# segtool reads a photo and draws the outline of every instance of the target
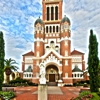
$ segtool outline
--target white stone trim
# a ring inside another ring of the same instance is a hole
[[[50,54],[52,52],[59,58],[61,59],[62,57],[60,54],[55,51],[55,50],[52,49],[50,50],[41,57],[41,59],[46,58],[48,54]]]
[[[37,41],[37,46],[40,46],[40,41]]]
[[[62,64],[60,64],[60,60],[53,55],[52,54],[45,59],[47,60],[44,60],[44,64],[47,65],[49,63],[56,63],[57,65],[62,66]]]
[[[36,53],[37,58],[38,57],[40,56],[40,52],[38,50]]]
[[[67,77],[63,77],[63,79],[70,79],[74,79],[72,77],[68,77],[68,78]]]
[[[25,79],[29,79],[33,77],[33,72],[23,72],[23,78]],[[30,77],[30,75],[31,75],[31,76]]]
[[[25,59],[24,63],[33,63],[32,57],[34,56],[30,57],[32,58],[28,57],[25,57]]]
[[[68,73],[65,73],[65,77],[68,78]]]
[[[73,78],[74,79],[83,79],[83,72],[72,72]],[[79,75],[79,76],[78,77],[78,75]]]
[[[44,42],[43,38],[39,39],[41,38],[34,38],[34,42],[41,41],[39,42]]]
[[[65,40],[64,44],[65,42],[65,46],[68,45],[68,40]]]
[[[65,50],[65,56],[68,56],[68,52],[69,51]]]
[[[68,65],[68,60],[65,60],[65,65]]]
[[[50,34],[50,25],[51,27],[51,33],[60,33],[59,27],[60,29],[60,24],[51,24],[47,25],[49,24],[45,25],[45,32],[46,34]],[[46,27],[48,27],[48,33],[46,33]],[[55,32],[53,32],[53,25],[55,28]],[[56,28],[58,25],[58,32],[56,32]]]

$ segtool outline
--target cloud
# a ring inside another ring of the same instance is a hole
[[[1,0],[0,3],[0,31],[3,31],[5,40],[5,46],[6,56],[7,58],[11,57],[13,58],[20,63],[19,67],[21,67],[22,55],[23,54],[31,50],[35,50],[33,49],[34,37],[34,23],[36,19],[40,16],[42,16],[42,0]],[[96,34],[98,41],[99,44],[100,40],[100,5],[100,1],[98,0],[63,0],[63,16],[65,15],[70,19],[71,23],[71,40],[72,38],[71,44],[72,42],[71,50],[75,49],[74,48],[83,52],[86,56],[87,58],[88,52],[88,46],[89,30],[92,29],[93,29],[95,34]],[[99,53],[99,58],[100,56],[100,51]],[[100,50],[100,45],[99,48]]]
[[[85,59],[87,63],[88,53],[89,37],[90,33],[90,29],[93,29],[94,33],[95,35],[96,33],[98,44],[100,41],[100,33],[99,35],[100,31],[100,9],[99,4],[100,6],[100,1],[98,0],[99,1],[91,0],[69,0],[71,1],[67,0],[64,0],[64,14],[62,15],[67,15],[71,21],[71,34],[72,38],[71,36],[72,40],[71,43],[72,43],[71,48],[72,51],[74,48],[83,52],[84,54],[85,52]],[[97,46],[99,46],[98,49],[99,55],[98,55],[100,59],[100,51],[99,53],[100,48],[100,44]]]

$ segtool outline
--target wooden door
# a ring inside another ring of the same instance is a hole
[[[49,82],[55,82],[55,74],[49,74]]]

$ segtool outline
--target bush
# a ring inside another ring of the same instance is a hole
[[[93,97],[93,98],[90,99],[92,100],[100,100],[100,98],[97,93],[92,93]]]
[[[12,91],[6,92],[0,91],[0,97],[5,100],[10,100],[10,99],[15,97],[14,91],[13,93]]]
[[[98,93],[97,91],[97,93],[100,98],[100,90]]]
[[[24,79],[22,79],[19,77],[20,78],[16,78],[16,79],[9,82],[9,84],[11,84],[13,86],[38,86],[38,84],[37,83],[33,83],[28,80]]]
[[[72,85],[74,86],[81,86],[88,87],[90,83],[89,80],[85,80],[87,81],[77,81],[77,82]]]
[[[88,99],[89,100],[100,100],[100,96],[96,93],[92,93],[89,91],[85,91],[81,92],[77,98],[73,99],[74,100],[86,100],[87,97]]]

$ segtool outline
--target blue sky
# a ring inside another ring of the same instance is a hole
[[[42,0],[0,0],[0,31],[3,31],[4,35],[5,43],[5,48],[6,54],[5,58],[12,58],[16,60],[19,64],[20,68],[21,67],[21,63],[22,55],[23,54],[30,51],[31,50],[35,50],[33,49],[34,45],[34,36],[33,38],[34,32],[34,23],[37,18],[42,16]],[[93,29],[96,35],[99,43],[100,41],[100,0],[63,0],[63,17],[64,15],[68,16],[71,21],[71,33],[72,45],[71,50],[75,49],[74,48],[83,52],[84,54],[85,52],[85,59],[87,59],[88,51],[88,46],[89,30],[92,29]],[[100,57],[100,52],[99,54],[99,59]],[[100,46],[99,49],[98,51],[100,51]]]

